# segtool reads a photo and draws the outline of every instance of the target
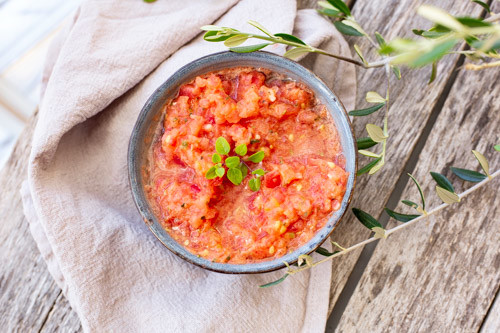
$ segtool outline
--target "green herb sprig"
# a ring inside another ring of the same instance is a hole
[[[249,188],[253,191],[259,191],[261,184],[261,177],[265,175],[267,172],[260,168],[252,171],[246,162],[259,163],[264,159],[265,155],[264,151],[259,151],[243,159],[247,154],[248,150],[246,145],[244,144],[239,145],[234,148],[234,153],[240,156],[229,156],[231,148],[227,140],[223,137],[219,137],[216,141],[215,146],[216,152],[212,156],[212,161],[214,164],[205,174],[206,179],[213,179],[217,177],[223,178],[225,174],[228,180],[235,185],[240,185],[250,170],[253,177],[248,181]],[[226,157],[223,162],[223,156],[228,156]],[[225,165],[227,168],[227,173],[224,167]]]

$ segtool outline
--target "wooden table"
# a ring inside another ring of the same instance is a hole
[[[407,332],[500,332],[500,250],[500,211],[497,198],[500,182],[496,179],[452,208],[379,242],[334,260],[331,299],[332,314],[327,324],[327,331],[350,332],[380,332],[384,331]],[[476,149],[484,153],[494,171],[500,168],[500,154],[493,151],[492,146],[499,141],[500,117],[500,71],[496,69],[473,72],[459,70],[465,60],[457,55],[449,55],[439,63],[437,80],[431,85],[427,85],[430,68],[413,71],[403,69],[401,82],[392,82],[392,103],[387,165],[377,175],[360,177],[351,207],[358,207],[371,213],[389,227],[394,225],[381,210],[386,206],[394,209],[401,199],[419,200],[415,187],[408,182],[407,172],[413,173],[421,182],[431,207],[440,203],[433,191],[434,183],[427,172],[438,171],[452,179],[458,193],[471,186],[458,181],[450,172],[449,165],[477,169],[477,164],[469,150]],[[0,326],[2,331],[81,331],[79,320],[50,276],[31,236],[23,214],[19,191],[21,183],[26,177],[27,162],[36,115],[24,131],[7,165],[0,173],[1,200],[0,204]],[[414,14],[417,3],[411,0],[389,1],[356,0],[352,12],[368,31],[378,31],[388,38],[403,34],[410,35],[410,28],[428,27],[428,23]],[[369,232],[349,214],[331,237],[344,247],[368,238]],[[365,106],[364,95],[369,90],[384,91],[384,70],[358,70],[358,106]],[[481,7],[469,1],[437,1],[431,1],[452,12],[474,16],[482,13]],[[381,114],[355,120],[355,132],[363,135],[365,123],[381,123]],[[369,47],[364,40],[352,38],[349,43],[358,43],[363,50]],[[301,7],[308,7],[316,1],[301,1]],[[493,9],[500,12],[500,3],[496,2]]]

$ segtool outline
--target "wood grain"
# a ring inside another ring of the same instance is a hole
[[[500,235],[498,189],[500,185],[500,179],[494,179],[490,183],[428,221],[413,226],[379,243],[337,328],[337,332],[350,332],[355,328],[369,327],[371,332],[432,332],[436,331],[465,332],[478,331],[500,285],[500,254],[498,250]],[[455,191],[461,192],[472,184],[465,184],[449,171],[451,165],[479,171],[477,162],[470,151],[474,149],[484,153],[493,171],[500,168],[500,153],[493,151],[493,145],[498,138],[500,95],[500,69],[477,72],[461,71],[432,130],[413,174],[419,180],[427,197],[427,207],[434,207],[442,203],[434,192],[435,184],[428,172],[435,171],[445,175],[455,184]],[[408,183],[401,199],[417,201],[419,197],[415,185]],[[409,207],[400,204],[398,210],[409,211]],[[396,225],[392,219],[390,226]]]
[[[488,315],[485,319],[481,328],[480,332],[483,333],[497,333],[500,329],[500,298],[497,290],[497,295],[495,300],[489,311]]]
[[[438,65],[438,76],[432,85],[427,85],[430,73],[430,68],[415,70],[402,69],[402,80],[398,81],[391,75],[391,107],[389,125],[389,133],[387,157],[388,161],[382,170],[373,176],[364,175],[358,178],[353,201],[350,207],[357,207],[367,211],[377,218],[386,203],[404,166],[408,160],[433,109],[444,90],[458,59],[456,55],[450,55]],[[411,28],[420,27],[429,27],[429,22],[416,15],[416,9],[421,3],[410,0],[398,1],[384,1],[356,0],[352,12],[357,21],[362,23],[365,30],[371,32],[378,31],[388,40],[398,36],[412,36]],[[356,108],[368,107],[365,97],[366,92],[373,90],[385,97],[386,79],[384,69],[375,69],[365,70],[357,70],[358,92]],[[349,277],[362,250],[357,250],[334,261],[330,307],[333,308]],[[332,239],[345,247],[359,242],[369,237],[369,232],[356,219],[350,211],[332,235]],[[455,14],[464,13],[471,15],[479,15],[482,9],[473,3],[464,1],[435,1],[426,1],[426,3],[436,5]],[[358,137],[367,136],[365,128],[366,123],[383,124],[383,111],[369,116],[354,119],[355,132]],[[374,55],[367,51],[371,49],[368,40],[354,37],[349,39],[350,45],[358,44],[369,60],[374,59]],[[360,157],[360,167],[368,163],[368,158]]]
[[[60,296],[61,292],[50,275],[30,233],[28,223],[24,217],[19,190],[22,182],[27,176],[27,164],[36,117],[36,113],[31,119],[17,143],[11,156],[0,173],[0,187],[2,191],[2,200],[0,200],[0,268],[0,323],[1,331],[39,331],[45,326],[54,327],[60,324],[56,321],[47,320],[49,313],[56,314],[61,312],[73,317],[72,310],[65,305],[61,306],[56,302]],[[65,328],[76,331],[80,326],[79,321],[72,320]]]

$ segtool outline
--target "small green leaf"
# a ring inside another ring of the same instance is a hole
[[[351,16],[351,14],[350,10],[346,4],[341,0],[327,0],[329,3],[341,12],[345,14],[347,16]]]
[[[489,13],[491,13],[491,11],[490,6],[486,3],[482,1],[478,0],[473,0],[471,1],[481,6]]]
[[[279,37],[286,41],[292,42],[304,45],[308,45],[307,44],[297,37],[289,34],[283,33],[278,33],[273,36]]]
[[[225,163],[228,168],[236,168],[240,163],[240,158],[236,156],[233,156],[226,158]]]
[[[420,216],[421,215],[410,215],[399,213],[398,213],[387,208],[385,208],[385,210],[389,216],[393,218],[398,221],[403,222],[407,222],[412,220]]]
[[[260,190],[261,182],[260,178],[253,178],[251,179],[250,179],[248,184],[250,189],[255,192]]]
[[[370,103],[386,103],[386,99],[381,96],[376,92],[372,91],[368,91],[366,95],[366,101]]]
[[[241,162],[239,168],[242,174],[242,178],[245,179],[248,173],[248,169],[246,165],[242,163]]]
[[[263,44],[258,44],[246,46],[234,47],[230,48],[229,50],[233,52],[240,53],[248,53],[257,51],[271,44],[269,43],[261,43]]]
[[[383,228],[381,224],[374,217],[367,213],[357,208],[352,208],[353,213],[360,222],[366,227],[371,230],[376,227]]]
[[[463,26],[451,15],[442,9],[434,6],[426,5],[422,5],[417,9],[417,13],[421,16],[433,22],[448,28],[452,30],[459,31],[463,31]]]
[[[205,178],[209,179],[213,179],[217,176],[215,170],[216,172],[216,167],[214,166],[215,167],[211,167],[207,172],[206,171]]]
[[[246,41],[249,37],[250,36],[244,35],[234,35],[226,40],[224,43],[224,45],[231,48],[231,47],[235,47],[240,45]]]
[[[473,182],[479,182],[487,178],[487,176],[481,173],[474,171],[466,169],[451,167],[451,171],[457,176],[463,180]]]
[[[352,28],[358,32],[363,35],[367,35],[366,34],[359,24],[351,17],[349,17],[341,22],[343,23],[343,24]]]
[[[238,145],[234,150],[235,153],[241,156],[243,156],[247,154],[247,146],[244,144],[240,144],[242,145]]]
[[[437,72],[437,61],[434,61],[432,64],[432,68],[430,78],[428,82],[428,84],[430,84],[435,80]]]
[[[401,72],[399,68],[400,67],[395,66],[391,66],[393,72],[397,79],[400,80],[401,78]]]
[[[419,193],[421,197],[422,205],[422,207],[425,211],[425,198],[422,190],[420,185],[416,179],[409,173],[408,174],[408,175],[413,181],[416,185],[418,189]]]
[[[421,67],[430,63],[434,62],[438,60],[442,57],[452,48],[456,45],[457,41],[456,39],[450,39],[452,40],[447,40],[441,43],[436,45],[433,49],[428,52],[424,53],[409,63],[409,66],[416,67]]]
[[[373,141],[378,142],[383,142],[386,138],[387,140],[387,136],[384,135],[383,131],[379,126],[372,124],[367,124],[366,127],[368,134]]]
[[[363,63],[366,64],[367,64],[367,62],[364,57],[361,51],[361,50],[358,45],[354,44],[354,47],[355,51],[360,58]]]
[[[273,35],[264,27],[259,23],[255,21],[251,20],[250,20],[246,22],[263,32],[270,37],[273,37]]]
[[[219,177],[221,178],[223,177],[225,173],[225,169],[221,167],[217,167],[215,170],[215,174]]]
[[[402,200],[401,202],[406,205],[411,207],[415,209],[418,208],[418,204],[415,203],[415,202],[408,200]]]
[[[457,21],[458,21],[462,24],[469,27],[488,27],[492,26],[492,24],[488,22],[487,22],[480,18],[468,17],[456,17]]]
[[[336,253],[341,252],[339,251],[329,252],[328,250],[322,247],[319,247],[314,251],[324,256],[328,256],[327,257],[334,255]]]
[[[496,145],[494,147],[495,150],[500,152],[500,144]]]
[[[365,116],[373,113],[377,111],[383,107],[386,103],[385,102],[383,103],[377,104],[368,108],[355,110],[349,112],[349,115],[352,116]]]
[[[216,141],[215,148],[216,146],[216,151],[221,155],[227,155],[230,151],[230,146],[228,142],[225,138],[221,137],[219,137]]]
[[[266,172],[262,169],[257,169],[253,171],[252,172],[253,175],[258,175],[262,176],[265,175]]]
[[[366,149],[376,145],[377,143],[370,138],[368,137],[364,137],[357,139],[357,149]]]
[[[367,150],[358,150],[358,154],[359,152],[360,154],[368,157],[379,158],[380,156],[380,155]]]
[[[213,163],[217,163],[221,162],[221,156],[219,154],[215,153],[212,156],[212,161]]]
[[[478,161],[480,163],[481,167],[487,176],[489,177],[489,164],[486,158],[479,152],[475,150],[472,150],[472,152]]]
[[[439,186],[436,186],[436,190],[437,194],[441,199],[444,203],[448,204],[452,204],[460,201],[460,200],[459,196],[455,193],[449,191]]]
[[[287,278],[289,274],[287,272],[284,276],[277,280],[263,285],[258,286],[261,288],[265,288],[273,286],[278,284],[282,282]]]
[[[439,186],[451,192],[455,192],[454,188],[450,181],[443,175],[439,173],[434,172],[430,172],[430,173],[432,177],[436,182]]]
[[[356,173],[358,176],[368,172],[382,159],[380,158],[378,158],[369,163],[365,166],[357,171],[357,173]]]
[[[227,174],[227,178],[235,185],[240,185],[243,179],[243,178],[241,170],[235,167],[231,168],[229,168]]]
[[[235,35],[236,34],[220,34],[220,32],[216,31],[209,31],[205,33],[204,37],[203,37],[205,41],[212,42],[219,42],[224,41],[231,37]]]
[[[318,13],[328,16],[337,18],[344,14],[342,14],[338,11],[333,9],[321,8],[323,9],[317,9]],[[319,2],[318,3],[319,5]]]
[[[423,36],[422,35],[425,30],[419,29],[412,29],[412,31],[415,35],[419,36]]]
[[[336,29],[343,34],[353,36],[363,36],[363,34],[359,32],[355,29],[338,21],[336,21],[333,23]]]
[[[202,30],[207,31],[221,31],[225,28],[213,25],[205,25],[199,28]]]
[[[309,53],[311,51],[309,48],[305,47],[296,47],[287,51],[283,56],[290,59],[294,60],[305,54]]]
[[[265,155],[264,151],[260,151],[255,153],[248,158],[248,160],[254,163],[258,163],[262,161],[264,159]]]
[[[381,159],[374,167],[370,169],[368,173],[369,173],[369,175],[375,174],[377,172],[383,167],[384,163],[383,159],[382,161]]]
[[[385,40],[381,34],[377,32],[375,32],[375,37],[379,46],[384,46],[382,45],[386,44]]]

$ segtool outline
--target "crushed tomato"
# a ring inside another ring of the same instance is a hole
[[[180,87],[178,96],[166,104],[158,138],[152,145],[149,168],[150,180],[146,190],[160,220],[172,237],[191,252],[212,261],[239,264],[273,259],[282,256],[306,243],[325,225],[330,214],[339,209],[345,192],[348,175],[337,131],[325,106],[318,102],[312,92],[301,84],[284,78],[268,70],[239,67],[211,73],[197,77],[191,82]],[[215,152],[215,140],[222,135],[231,145],[231,156],[236,145],[246,144],[248,148],[247,156],[259,151],[265,151],[265,159],[260,164],[248,163],[251,169],[263,168],[267,173],[261,178],[262,187],[256,192],[251,191],[247,183],[253,175],[247,174],[240,186],[235,186],[226,178],[205,179],[205,172],[213,166],[211,157]]]

